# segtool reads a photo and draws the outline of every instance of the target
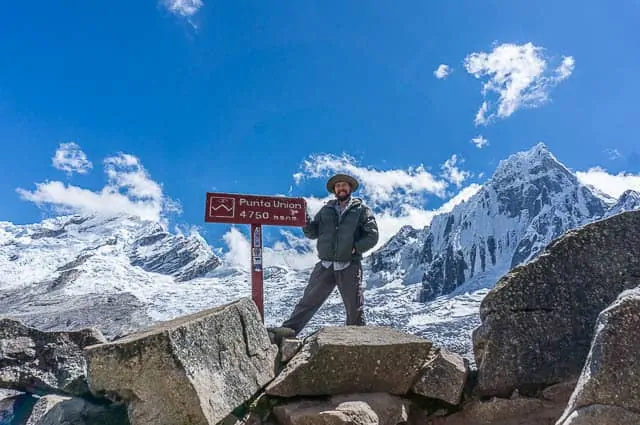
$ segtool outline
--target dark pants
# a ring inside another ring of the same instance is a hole
[[[304,291],[302,298],[297,304],[289,319],[284,322],[283,326],[293,329],[297,335],[307,324],[316,312],[328,298],[333,290],[337,286],[342,298],[346,311],[346,325],[365,326],[364,311],[364,289],[362,285],[362,267],[360,261],[352,261],[347,268],[335,271],[333,267],[325,268],[320,261],[315,266],[312,272],[307,286]]]

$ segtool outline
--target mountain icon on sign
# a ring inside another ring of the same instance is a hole
[[[210,210],[210,217],[227,218],[235,218],[235,199],[230,197],[211,197],[209,206]]]

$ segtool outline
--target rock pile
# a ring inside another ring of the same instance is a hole
[[[640,423],[640,293],[640,212],[627,212],[591,224],[558,238],[535,260],[506,274],[481,304],[482,325],[473,334],[477,370],[470,370],[468,360],[414,335],[386,327],[327,327],[302,340],[290,338],[274,343],[261,322],[256,305],[248,298],[166,322],[139,332],[110,341],[91,328],[74,332],[41,332],[9,319],[0,320],[0,389],[0,424],[41,425],[71,424],[84,425],[343,425],[583,425],[600,424],[633,425]]]

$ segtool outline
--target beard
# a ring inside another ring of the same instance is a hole
[[[340,191],[336,193],[336,198],[340,201],[344,201],[348,199],[349,199],[350,195],[351,195],[349,191]]]

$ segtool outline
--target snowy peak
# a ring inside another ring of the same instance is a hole
[[[520,184],[533,178],[539,178],[545,176],[552,176],[556,179],[565,179],[574,184],[578,183],[577,179],[548,149],[544,143],[539,143],[529,150],[513,154],[506,159],[501,160],[493,175],[487,184],[501,188],[508,187]]]
[[[77,279],[97,277],[102,279],[119,274],[125,275],[130,271],[129,278],[148,272],[164,275],[180,282],[204,275],[219,265],[220,261],[213,253],[211,249],[199,235],[172,235],[158,223],[145,221],[129,216],[101,217],[63,216],[28,225],[15,225],[5,222],[0,222],[0,270],[4,271],[0,279],[0,287],[20,286],[42,282],[51,282],[52,287],[71,283]]]
[[[640,209],[640,193],[636,191],[632,190],[627,190],[622,193],[616,202],[607,210],[606,216],[611,216],[623,212],[633,210]]]
[[[383,247],[370,256],[369,263],[372,274],[370,284],[376,286],[399,279],[404,284],[422,282],[422,291],[419,297],[422,301],[429,301],[441,295],[452,293],[460,288],[473,289],[480,282],[493,282],[508,270],[533,258],[550,242],[566,231],[603,216],[609,206],[578,180],[576,176],[554,157],[542,142],[526,151],[516,153],[501,162],[490,179],[476,194],[446,213],[434,217],[428,227],[420,230],[403,229]]]

